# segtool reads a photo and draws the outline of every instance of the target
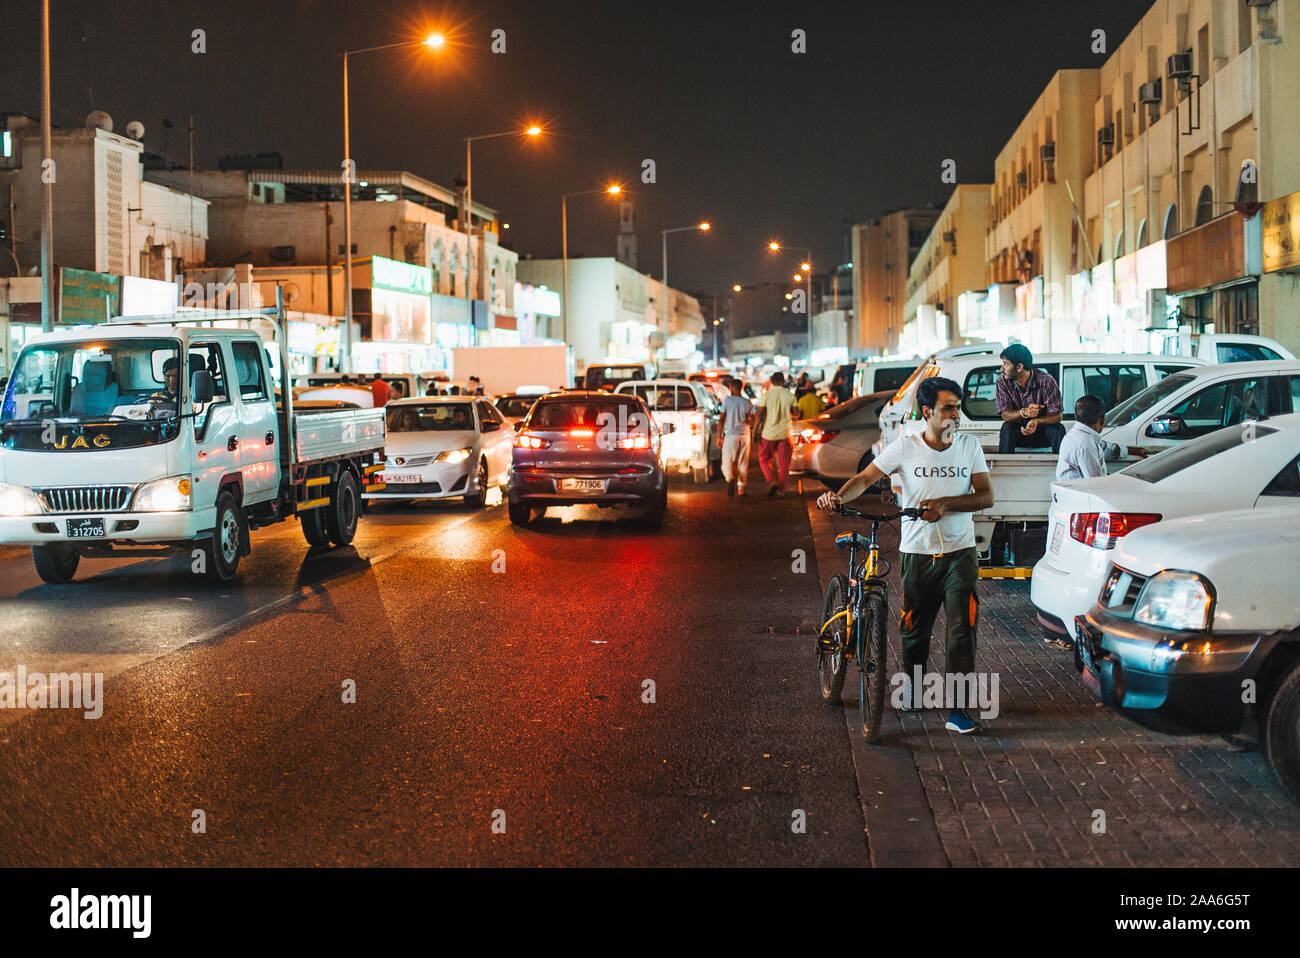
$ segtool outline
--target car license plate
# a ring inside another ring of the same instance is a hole
[[[606,481],[602,479],[562,479],[559,487],[563,491],[572,491],[587,494],[597,494],[606,492]]]
[[[381,474],[382,481],[386,484],[415,484],[420,482],[421,478],[419,474],[411,473],[406,474],[385,472]]]
[[[1056,521],[1053,525],[1053,529],[1051,539],[1050,550],[1053,555],[1059,555],[1062,546],[1064,534],[1064,523],[1060,521]]]
[[[1077,616],[1075,620],[1076,630],[1076,647],[1079,653],[1080,660],[1088,671],[1096,675],[1097,671],[1093,651],[1095,647],[1094,643],[1099,639],[1099,633],[1089,625],[1083,616]]]
[[[67,520],[67,538],[101,538],[105,536],[104,518],[81,518]]]

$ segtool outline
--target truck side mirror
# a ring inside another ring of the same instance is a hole
[[[1185,434],[1186,428],[1184,421],[1178,415],[1169,415],[1154,419],[1146,430],[1146,434],[1151,437],[1176,437]]]
[[[214,386],[211,372],[203,368],[192,373],[190,386],[191,390],[191,399],[194,404],[205,404],[213,400]]]

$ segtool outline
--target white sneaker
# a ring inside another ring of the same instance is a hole
[[[921,711],[913,704],[913,695],[912,680],[905,676],[903,686],[903,693],[901,711],[906,712],[912,712]]]

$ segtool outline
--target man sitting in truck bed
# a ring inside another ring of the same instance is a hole
[[[1056,455],[1066,434],[1061,422],[1063,414],[1062,398],[1058,384],[1046,371],[1034,368],[1032,353],[1023,344],[1011,344],[1000,353],[1003,371],[996,384],[996,407],[1003,420],[999,441],[999,453],[1013,453],[1020,447],[1042,449],[1049,448]]]

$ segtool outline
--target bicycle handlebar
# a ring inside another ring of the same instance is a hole
[[[846,516],[873,520],[874,521],[890,521],[901,518],[920,519],[923,514],[923,510],[912,508],[905,508],[897,512],[888,514],[877,514],[865,513],[847,506],[840,505],[837,511]]]

